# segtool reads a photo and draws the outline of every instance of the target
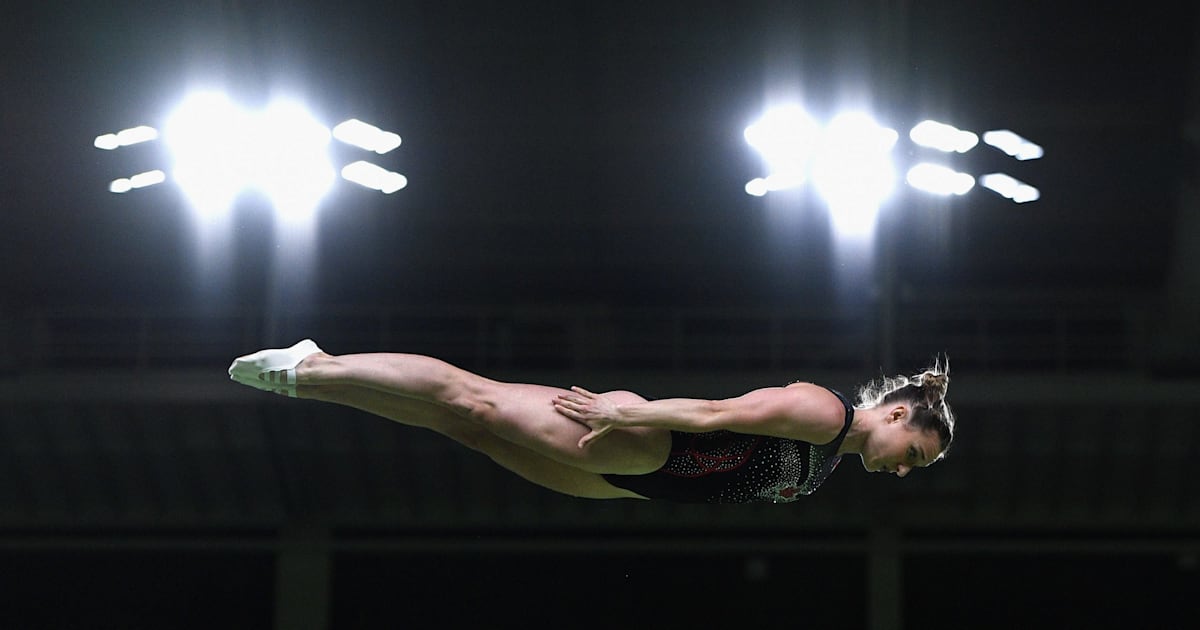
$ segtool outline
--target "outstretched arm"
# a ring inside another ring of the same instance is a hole
[[[565,416],[588,427],[591,431],[579,441],[580,448],[616,428],[633,427],[653,427],[685,432],[705,432],[723,429],[736,432],[790,438],[820,444],[832,440],[841,430],[844,420],[845,409],[840,400],[825,388],[805,383],[799,383],[788,386],[758,389],[734,398],[715,400],[677,398],[618,405],[603,397],[578,387],[572,387],[572,393],[560,395],[555,401],[555,409]]]

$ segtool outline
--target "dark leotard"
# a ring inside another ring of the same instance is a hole
[[[685,503],[746,503],[764,501],[779,503],[790,502],[815,491],[832,472],[842,458],[837,452],[853,420],[853,407],[841,393],[830,389],[845,406],[845,418],[842,430],[831,442],[819,445],[792,439],[744,434],[723,430],[700,433],[671,432],[672,450],[667,462],[657,471],[643,475],[603,475],[608,482],[651,499]]]

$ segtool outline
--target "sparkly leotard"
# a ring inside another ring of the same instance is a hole
[[[608,482],[651,499],[685,503],[745,503],[767,501],[778,503],[790,502],[815,491],[832,472],[842,458],[837,452],[853,420],[853,407],[840,392],[827,388],[839,398],[846,410],[843,429],[831,442],[819,445],[792,439],[744,434],[723,430],[701,433],[671,432],[672,450],[667,462],[657,471],[644,475],[603,475]]]

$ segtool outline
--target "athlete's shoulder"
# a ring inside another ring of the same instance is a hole
[[[799,381],[786,386],[785,391],[796,398],[797,403],[801,408],[803,414],[814,431],[824,438],[820,443],[826,443],[835,439],[844,430],[847,414],[847,405],[839,395],[829,388],[815,383]]]

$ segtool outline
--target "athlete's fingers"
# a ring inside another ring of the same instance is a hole
[[[582,415],[580,410],[568,403],[559,402],[555,402],[554,406],[556,411],[565,416],[573,420],[582,422]]]
[[[563,401],[568,401],[577,404],[583,404],[587,400],[580,396],[566,393],[562,393],[564,394],[559,394],[555,399]]]
[[[581,413],[587,409],[586,403],[579,401],[566,398],[559,398],[554,403],[555,407],[573,411],[571,412]]]
[[[584,449],[592,442],[606,435],[611,429],[611,425],[593,430],[579,440],[579,448]]]

